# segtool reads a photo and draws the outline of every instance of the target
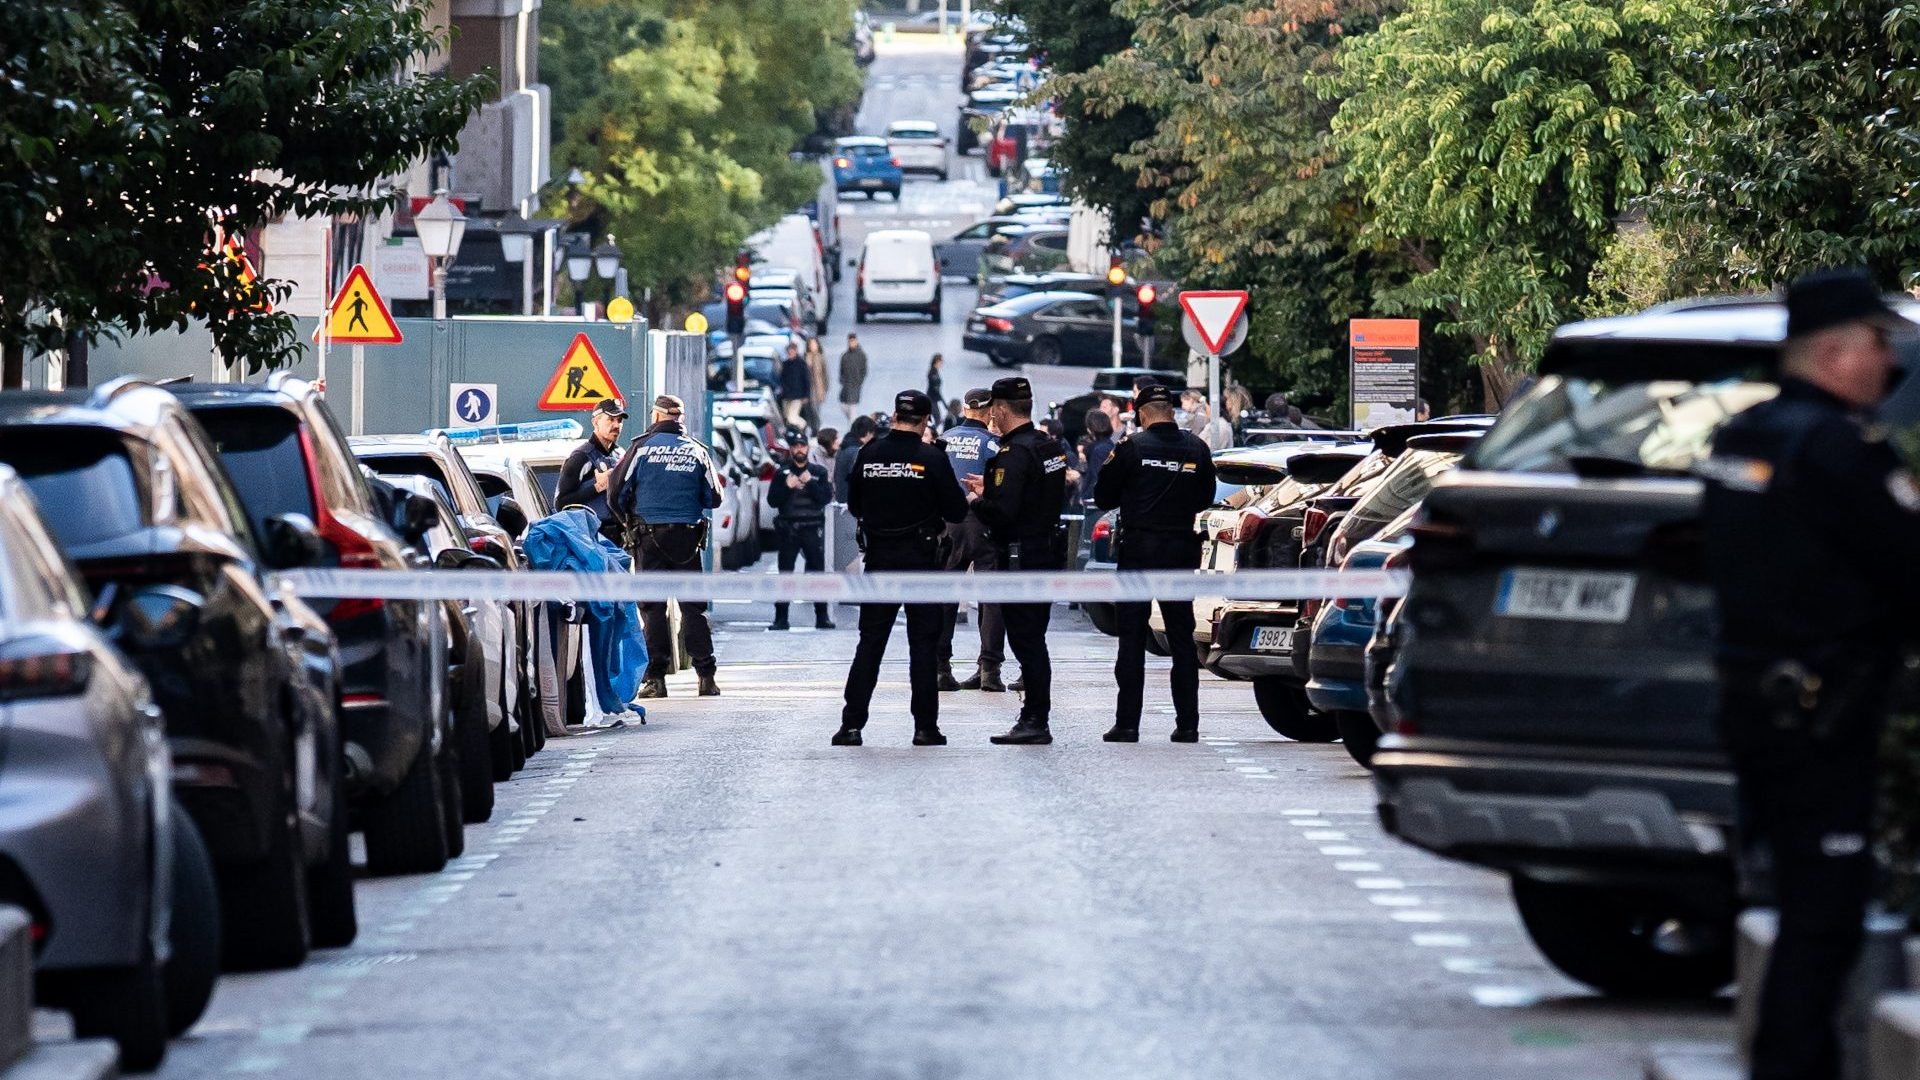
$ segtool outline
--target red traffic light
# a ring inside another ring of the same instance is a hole
[[[739,280],[728,284],[725,289],[725,297],[728,302],[737,304],[745,300],[747,289]]]
[[[1150,284],[1142,284],[1136,292],[1136,298],[1141,308],[1150,308],[1155,302],[1157,298],[1157,290]]]

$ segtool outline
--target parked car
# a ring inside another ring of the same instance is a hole
[[[987,241],[980,256],[978,284],[983,291],[994,289],[1007,277],[1017,273],[1039,273],[1066,267],[1069,259],[1069,229],[1066,225],[1051,223],[1035,223],[1029,225],[1009,227]]]
[[[738,454],[739,434],[730,423],[714,423],[711,434],[716,466],[721,478],[721,505],[713,511],[710,541],[715,565],[724,570],[733,570],[757,560],[757,513],[740,513],[743,497],[749,490],[743,482],[750,473]]]
[[[222,899],[224,965],[234,969],[290,967],[303,961],[318,934],[351,942],[355,928],[351,869],[340,797],[343,767],[336,702],[337,654],[327,627],[304,602],[266,587],[267,572],[303,563],[317,544],[311,517],[295,514],[250,519],[206,433],[171,394],[150,384],[122,378],[90,392],[12,393],[0,397],[0,460],[12,466],[37,499],[49,527],[84,576],[106,618],[124,618],[134,598],[189,630],[121,644],[146,676],[167,723],[175,793],[210,846]]]
[[[445,628],[437,605],[413,601],[348,599],[316,602],[342,657],[337,707],[347,800],[357,828],[365,834],[368,870],[376,874],[434,872],[446,864],[442,800],[431,758],[443,728]],[[335,421],[313,385],[282,372],[261,385],[183,383],[169,387],[211,436],[248,516],[261,523],[289,513],[313,520],[320,541],[300,565],[397,570],[414,568],[393,517],[376,500]],[[316,941],[327,944],[349,930],[316,922]]]
[[[1110,360],[1114,321],[1109,301],[1078,292],[1045,292],[1029,294],[975,311],[969,319],[963,338],[964,349],[985,354],[995,366],[1011,367],[1027,363],[1048,367],[1065,363],[1105,363]],[[1139,356],[1133,318],[1122,317],[1122,360],[1137,360]]]
[[[1778,301],[1754,299],[1670,305],[1643,314],[1564,326],[1551,339],[1533,389],[1512,403],[1459,469],[1436,483],[1413,527],[1412,586],[1398,613],[1397,724],[1373,757],[1382,821],[1388,831],[1427,850],[1508,873],[1519,914],[1536,946],[1561,972],[1608,993],[1689,997],[1715,992],[1731,977],[1735,894],[1730,855],[1736,789],[1716,727],[1715,609],[1699,536],[1700,483],[1691,473],[1721,423],[1776,392],[1753,374],[1771,369],[1785,321]]]
[[[1108,287],[1105,276],[1062,270],[1034,273],[1016,273],[1007,276],[979,295],[978,307],[987,307],[1029,294],[1043,292],[1077,292],[1105,299]],[[1125,301],[1124,313],[1138,315],[1138,302],[1130,297]]]
[[[7,736],[0,772],[0,900],[27,911],[35,944],[36,999],[71,1013],[78,1037],[110,1037],[119,1044],[122,1066],[140,1072],[158,1066],[170,1035],[182,1034],[202,1016],[220,970],[220,903],[210,857],[196,825],[171,794],[172,763],[162,716],[144,676],[108,639],[149,651],[177,647],[187,624],[171,620],[181,600],[167,585],[148,586],[125,598],[117,618],[102,629],[89,618],[91,605],[70,563],[52,539],[28,488],[11,469],[0,465],[0,687],[0,719]]]
[[[819,222],[805,213],[797,212],[784,216],[772,226],[748,238],[745,246],[752,254],[750,288],[777,287],[794,288],[802,293],[810,318],[807,327],[824,334],[833,302],[832,291],[833,269],[828,260],[838,240],[831,244]]]
[[[948,140],[941,135],[937,124],[929,120],[898,120],[889,124],[885,141],[887,149],[903,171],[931,172],[944,182],[949,176]]]
[[[710,390],[725,391],[733,388],[738,366],[742,389],[761,388],[773,389],[778,387],[778,370],[785,357],[786,343],[769,335],[743,341],[738,351],[738,361],[736,365],[735,351],[729,346],[726,356],[717,356],[709,361],[707,385]]]
[[[885,312],[925,313],[935,324],[942,321],[942,295],[941,278],[929,235],[925,231],[909,229],[881,229],[868,234],[859,257],[856,293],[856,321],[864,323],[871,314]]]
[[[867,193],[869,201],[879,192],[887,192],[897,203],[905,177],[899,163],[893,156],[885,139],[872,136],[850,136],[836,140],[832,164],[836,192],[841,195],[856,191]]]
[[[980,257],[989,241],[994,237],[1009,229],[1029,226],[1043,220],[1021,215],[1006,215],[991,217],[975,222],[935,245],[938,262],[943,276],[958,276],[977,281],[980,270]],[[981,305],[990,303],[986,294],[981,295]],[[996,299],[1007,298],[999,295]]]

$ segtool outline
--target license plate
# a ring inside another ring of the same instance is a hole
[[[1636,582],[1635,575],[1628,573],[1580,572],[1526,569],[1512,569],[1503,573],[1495,603],[1495,614],[1513,617],[1610,624],[1624,623],[1630,615]]]
[[[1290,627],[1259,627],[1254,630],[1252,649],[1259,652],[1291,652],[1294,629]]]
[[[859,186],[864,187],[878,188],[883,186],[883,182],[878,179],[864,179],[859,182]]]

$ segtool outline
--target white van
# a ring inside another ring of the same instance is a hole
[[[876,230],[868,234],[859,257],[856,296],[856,321],[864,323],[869,315],[876,312],[904,312],[925,313],[937,324],[942,318],[941,281],[930,235],[920,230]]]
[[[785,216],[773,226],[749,238],[747,242],[754,266],[792,268],[798,271],[817,308],[816,332],[823,333],[827,330],[827,317],[831,310],[832,293],[823,244],[812,217],[798,213]]]

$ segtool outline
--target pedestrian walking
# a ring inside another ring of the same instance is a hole
[[[786,348],[786,355],[778,373],[778,396],[786,426],[790,430],[801,430],[805,425],[804,409],[810,404],[812,379],[809,369],[797,346],[789,342]]]
[[[1187,414],[1185,428],[1200,438],[1209,449],[1214,451],[1227,449],[1233,446],[1234,435],[1232,429],[1224,420],[1213,416],[1207,398],[1197,390],[1189,389],[1181,393],[1181,403]],[[1145,420],[1140,423],[1145,428]]]
[[[562,465],[557,481],[555,506],[559,509],[581,506],[592,510],[600,520],[600,534],[618,545],[625,543],[622,527],[611,511],[608,500],[611,478],[620,460],[618,441],[627,414],[622,403],[615,399],[604,399],[596,404],[590,415],[590,436],[572,451]]]
[[[827,470],[809,461],[808,443],[795,441],[788,457],[777,473],[769,490],[769,501],[777,512],[775,525],[778,547],[777,561],[779,573],[792,573],[797,563],[803,561],[806,573],[825,571],[824,542],[825,514],[834,494]],[[834,629],[829,604],[817,601],[814,605],[816,629]],[[775,602],[775,616],[769,630],[789,630],[789,603]]]
[[[877,428],[872,418],[862,415],[854,417],[847,433],[836,452],[834,460],[833,476],[835,501],[845,504],[848,500],[848,483],[860,449],[875,437]]]
[[[847,337],[847,347],[840,359],[839,370],[841,386],[839,398],[850,423],[857,417],[864,383],[868,373],[868,357],[861,345],[857,334],[851,332]]]
[[[1084,465],[1082,469],[1078,494],[1081,502],[1093,506],[1095,490],[1101,470],[1116,445],[1113,421],[1109,413],[1101,408],[1087,409],[1084,424],[1085,433],[1081,441],[1081,455]]]
[[[932,412],[932,400],[920,391],[906,390],[896,396],[891,430],[859,451],[849,490],[848,509],[856,521],[868,571],[928,571],[940,566],[938,548],[946,525],[966,517],[967,502],[945,453],[922,438]],[[900,602],[860,604],[859,639],[847,680],[841,725],[830,741],[837,746],[860,746],[882,660],[901,606]],[[941,620],[939,604],[906,604],[909,661],[910,703],[916,747],[947,744],[939,728],[936,676],[937,637]]]
[[[1032,424],[1032,390],[1027,378],[1015,377],[998,380],[991,386],[990,426],[999,435],[1001,447],[981,477],[968,482],[974,510],[987,526],[1003,570],[1055,570],[1065,565],[1064,539],[1059,521],[1066,490],[1068,462],[1061,444]],[[1051,669],[1046,636],[1051,607],[1050,603],[1002,604],[1002,614],[1010,647],[1020,665],[1026,700],[1012,729],[990,740],[1003,745],[1050,744]]]
[[[975,672],[964,680],[956,680],[952,671],[953,637],[958,623],[959,603],[942,606],[938,684],[942,691],[974,690],[1005,692],[1001,671],[1004,662],[1006,637],[999,604],[978,605],[979,644]],[[983,475],[987,462],[999,452],[999,441],[989,429],[987,419],[991,403],[991,390],[976,387],[965,392],[961,420],[944,435],[945,452],[964,495],[966,483]],[[998,557],[982,519],[970,509],[962,520],[947,527],[947,556],[945,570],[989,572],[998,569]]]
[[[1703,507],[1705,560],[1718,599],[1721,720],[1738,780],[1740,845],[1745,866],[1770,855],[1772,896],[1781,917],[1762,991],[1751,1059],[1754,1080],[1832,1080],[1840,1074],[1836,1011],[1859,950],[1874,874],[1873,819],[1877,785],[1877,756],[1893,676],[1920,587],[1910,554],[1920,546],[1920,484],[1870,421],[1894,370],[1889,335],[1913,329],[1892,312],[1864,272],[1830,271],[1803,276],[1786,289],[1787,326],[1778,396],[1735,416],[1717,434],[1701,471],[1707,481]]]
[[[677,396],[662,394],[655,399],[649,429],[633,441],[614,486],[613,507],[627,525],[635,571],[700,571],[708,530],[707,513],[721,504],[720,481],[707,448],[686,434],[682,421],[686,406]],[[641,698],[666,698],[665,678],[674,654],[665,601],[645,601],[639,607],[650,658],[646,678],[637,696]],[[699,696],[717,696],[716,661],[705,601],[680,599],[681,635],[696,669]]]
[[[828,397],[830,379],[826,356],[818,338],[814,336],[808,336],[804,356],[808,366],[810,378],[809,404],[804,411],[804,417],[809,427],[817,431],[823,423],[820,409]]]
[[[943,359],[941,354],[937,352],[931,356],[926,378],[927,382],[926,391],[929,398],[934,404],[934,412],[931,424],[938,424],[945,408],[945,399],[942,384],[942,375]]]
[[[835,456],[839,447],[839,432],[836,428],[827,427],[819,430],[816,434],[809,452],[809,461],[825,470],[828,475],[831,488]]]
[[[1195,516],[1213,504],[1215,473],[1210,449],[1198,436],[1176,425],[1172,391],[1156,384],[1135,392],[1134,407],[1143,429],[1111,450],[1095,485],[1095,503],[1101,510],[1119,510],[1114,543],[1119,570],[1198,569],[1203,539],[1193,531]],[[1103,736],[1107,742],[1138,742],[1143,699],[1145,648],[1151,611],[1149,602],[1122,602],[1115,605],[1120,637],[1114,675],[1118,689],[1114,727]],[[1198,742],[1198,661],[1192,648],[1173,648],[1170,691],[1176,717],[1172,742]],[[1194,617],[1190,602],[1160,603],[1169,642],[1184,643],[1192,640]]]

